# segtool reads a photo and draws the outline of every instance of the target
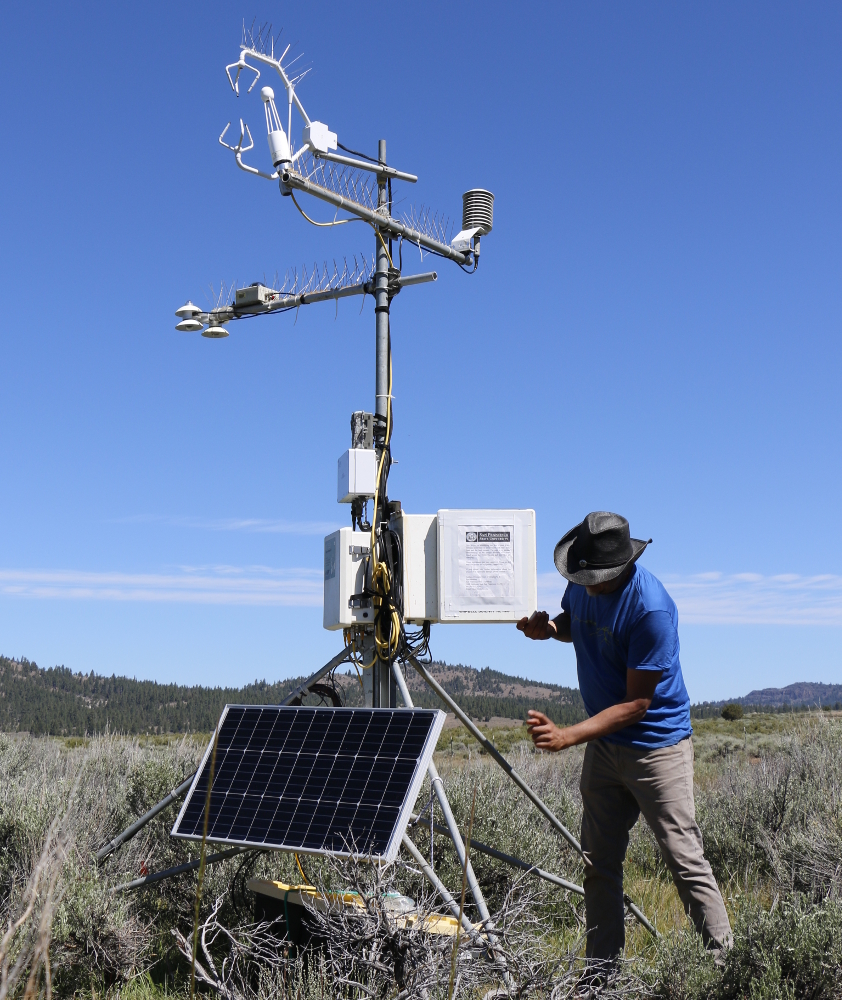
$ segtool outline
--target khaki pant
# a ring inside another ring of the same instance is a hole
[[[600,740],[592,741],[586,748],[580,784],[583,802],[581,841],[585,857],[593,864],[586,867],[584,880],[588,958],[612,959],[623,953],[625,938],[622,867],[629,840],[629,833],[641,813],[654,834],[686,911],[709,948],[729,947],[732,939],[728,916],[709,863],[704,859],[702,837],[695,819],[692,740],[688,738],[673,746],[648,750],[626,747]]]

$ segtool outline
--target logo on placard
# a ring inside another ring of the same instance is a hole
[[[466,542],[477,542],[477,532],[473,531],[466,531]]]

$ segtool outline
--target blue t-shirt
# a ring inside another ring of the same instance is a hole
[[[573,644],[576,652],[579,687],[587,713],[591,716],[623,701],[626,697],[627,669],[663,671],[649,709],[643,720],[605,737],[608,742],[641,748],[672,746],[691,734],[689,699],[684,683],[679,658],[678,615],[676,606],[659,580],[637,563],[634,571],[624,586],[614,593],[589,597],[584,586],[569,582],[560,606],[570,616]]]

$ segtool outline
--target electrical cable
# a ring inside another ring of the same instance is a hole
[[[343,630],[343,635],[346,644],[346,648],[350,647],[350,662],[354,665],[357,672],[360,685],[364,690],[362,678],[359,672],[359,668],[368,669],[373,666],[376,659],[376,653],[370,663],[363,663],[357,650],[356,645],[356,639],[358,634],[357,627]]]
[[[437,250],[429,248],[421,248],[419,244],[410,240],[415,246],[419,246],[423,253],[441,258],[452,262],[452,258],[451,258]],[[472,269],[470,269],[458,261],[453,261],[455,263],[467,274],[472,274],[476,272],[478,265],[478,257],[474,255],[474,265]]]
[[[298,203],[292,190],[290,190],[290,196],[295,206],[304,218],[313,225],[321,228],[326,227],[332,227],[353,222],[363,222],[367,220],[356,217],[339,220],[335,220],[331,222],[318,222],[307,215]]]
[[[294,853],[294,857],[297,865],[305,884],[309,887],[312,887],[313,883],[312,882],[305,873],[297,853]]]
[[[392,181],[390,176],[387,181],[388,200],[387,203],[389,216],[392,217]],[[390,233],[389,240],[389,254],[391,260],[392,244],[392,237]]]
[[[390,334],[388,350],[389,364],[385,435],[375,485],[371,537],[371,553],[373,604],[375,611],[375,657],[384,661],[391,662],[399,648],[401,628],[400,618],[392,598],[393,576],[386,561],[381,561],[378,550],[377,525],[377,511],[381,493],[385,502],[389,467],[385,465],[387,454],[391,465],[390,443],[392,428],[392,395],[393,377]],[[388,249],[378,229],[378,236],[388,255]],[[382,531],[380,543],[385,544]]]
[[[389,249],[384,240],[379,228],[373,227],[386,253],[389,260],[390,267],[394,268],[394,267]],[[390,367],[391,365],[391,353],[390,355]],[[391,378],[391,366],[390,368],[390,380]],[[391,387],[390,390],[391,393]]]
[[[381,162],[377,159],[369,156],[368,155],[345,146],[341,143],[337,142],[337,146],[345,152],[352,154],[373,163],[379,164]]]

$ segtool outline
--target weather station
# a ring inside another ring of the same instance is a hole
[[[438,624],[515,622],[537,608],[536,527],[534,510],[476,509],[413,513],[388,493],[394,423],[392,409],[391,304],[397,294],[437,280],[437,272],[403,273],[403,244],[477,275],[482,238],[492,233],[494,195],[479,187],[463,193],[461,228],[451,239],[439,217],[413,210],[399,219],[394,214],[393,185],[417,183],[417,176],[388,164],[384,139],[372,157],[340,143],[340,132],[310,118],[298,94],[304,73],[295,74],[288,46],[277,57],[271,29],[244,31],[238,59],[224,68],[233,95],[260,108],[267,133],[262,154],[243,116],[233,140],[229,121],[218,138],[240,170],[278,186],[283,207],[298,212],[312,224],[329,229],[360,219],[372,228],[373,256],[318,269],[287,272],[285,280],[233,288],[230,300],[204,311],[190,301],[176,310],[176,330],[219,340],[253,320],[351,296],[373,296],[375,324],[374,406],[351,414],[349,445],[337,461],[337,501],[347,508],[349,524],[324,538],[324,627],[342,637],[342,647],[279,706],[226,706],[197,772],[98,853],[102,861],[161,811],[183,799],[172,836],[202,842],[201,859],[130,882],[122,889],[138,889],[175,873],[253,850],[338,855],[390,863],[403,848],[424,874],[457,925],[483,948],[493,965],[501,964],[493,922],[432,756],[447,712],[453,713],[557,833],[582,857],[581,844],[429,671],[431,627]],[[472,925],[464,915],[455,886],[448,888],[407,833],[417,823],[451,838],[481,922]],[[364,708],[301,704],[308,692],[323,693],[325,679],[344,663],[355,666],[364,689]],[[581,886],[489,846],[470,846],[572,893],[583,894]],[[414,708],[406,671],[416,671],[441,702],[443,711]],[[413,811],[425,775],[431,783],[429,814],[416,816]],[[627,909],[654,935],[654,927],[627,897]],[[328,221],[315,219],[319,206],[333,210]],[[252,890],[271,896],[274,890],[265,882]],[[205,842],[226,848],[205,856]],[[438,806],[445,825],[435,823],[434,805]]]

